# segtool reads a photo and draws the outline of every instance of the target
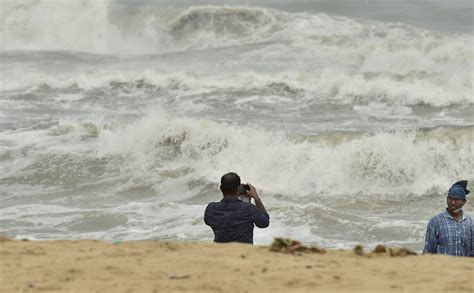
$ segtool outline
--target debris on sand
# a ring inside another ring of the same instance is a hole
[[[417,255],[417,253],[405,248],[390,248],[389,250],[391,257],[400,256]]]
[[[388,253],[388,249],[383,245],[378,245],[374,248],[373,253]]]
[[[377,245],[374,250],[373,253],[376,254],[380,254],[384,253],[388,254],[392,257],[396,257],[412,255],[417,255],[417,253],[410,250],[406,248],[389,248],[383,245]]]
[[[364,252],[362,245],[358,245],[353,248],[354,253],[358,255],[363,256],[371,257],[375,255],[389,255],[392,257],[401,257],[411,255],[417,255],[417,253],[410,250],[406,248],[389,248],[383,245],[377,245],[372,252],[368,254]]]
[[[327,251],[326,250],[321,248],[315,247],[306,246],[302,245],[300,241],[290,239],[280,238],[275,238],[269,249],[270,251],[287,253],[296,254],[299,252],[310,253],[319,253],[323,254]]]
[[[353,248],[355,249],[353,249],[356,254],[361,256],[365,255],[365,253],[363,249],[362,245],[358,245]]]

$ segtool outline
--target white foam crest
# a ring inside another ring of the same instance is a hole
[[[273,132],[247,127],[187,118],[173,117],[162,111],[155,109],[146,117],[122,129],[104,130],[99,137],[99,156],[117,156],[127,158],[127,173],[139,176],[161,178],[174,174],[182,174],[182,180],[176,180],[178,185],[191,180],[205,180],[214,183],[224,173],[232,170],[238,172],[244,180],[257,185],[266,193],[302,196],[330,196],[388,198],[400,199],[411,195],[422,196],[441,190],[455,178],[470,178],[474,164],[474,141],[472,128],[457,131],[457,138],[445,142],[445,134],[426,136],[415,130],[390,133],[378,133],[344,141],[338,144],[304,141],[295,143],[283,133]]]
[[[335,82],[323,89],[334,89],[340,96],[398,96],[409,103],[423,102],[428,104],[440,106],[445,104],[446,97],[463,101],[471,101],[472,83],[472,73],[474,54],[472,47],[473,35],[446,35],[421,29],[406,25],[357,20],[341,17],[331,17],[324,15],[294,14],[285,29],[280,34],[291,37],[293,47],[299,47],[304,51],[284,50],[285,55],[297,54],[299,59],[318,60],[316,64],[324,66],[324,70],[315,70],[311,73],[326,75],[322,81]],[[428,98],[422,97],[427,93]]]
[[[21,215],[21,218],[26,218],[35,216],[49,216],[67,214],[71,214],[80,210],[78,209],[55,205],[39,204],[31,204],[27,205],[19,205],[7,207],[1,209],[2,213],[0,213],[0,220],[9,219],[16,215]]]
[[[2,91],[27,89],[34,90],[39,87],[46,85],[52,88],[65,88],[75,86],[85,90],[92,90],[97,88],[106,87],[113,83],[135,83],[139,81],[146,81],[154,85],[166,88],[179,88],[182,83],[185,89],[189,87],[193,84],[192,74],[188,75],[181,73],[164,74],[158,71],[152,70],[132,70],[128,71],[116,70],[99,69],[65,73],[54,73],[37,70],[31,70],[27,72],[16,70],[11,70],[2,81]]]
[[[2,50],[61,50],[106,52],[107,23],[107,12],[106,1],[76,0],[71,1],[31,0],[2,0],[1,26],[0,33],[2,37]]]
[[[359,20],[343,17],[334,17],[321,14],[314,15],[310,14],[292,14],[284,30],[278,33],[283,38],[290,38],[294,46],[313,49],[313,55],[316,59],[320,57],[338,63],[345,63],[356,66],[363,72],[390,72],[402,74],[412,71],[443,71],[446,66],[453,72],[464,71],[470,71],[469,67],[461,67],[462,64],[473,64],[472,58],[474,51],[472,47],[473,36],[466,34],[457,34],[447,35],[397,23],[388,23],[364,20]]]
[[[406,196],[410,194],[418,195],[426,195],[439,190],[441,186],[445,186],[459,176],[464,177],[470,177],[474,162],[471,158],[473,153],[474,141],[471,128],[470,131],[460,136],[457,141],[449,143],[443,142],[443,137],[428,139],[421,137],[415,132],[381,133],[347,142],[337,146],[330,150],[324,149],[327,155],[322,158],[322,165],[326,167],[323,173],[318,176],[320,185],[324,186],[323,193],[334,194],[341,194],[348,193],[362,196],[367,194],[396,199],[401,195]],[[342,183],[333,182],[335,178]]]
[[[66,1],[44,0],[2,0],[1,11],[1,22],[0,33],[2,37],[2,51],[20,50],[61,51],[79,51],[105,54],[148,54],[160,51],[161,42],[166,41],[166,35],[160,35],[157,20],[161,15],[149,15],[144,7],[142,15],[121,15],[116,18],[114,14],[114,8],[117,4],[115,0],[70,0]],[[129,32],[130,26],[134,21],[140,24],[131,26],[135,31]],[[123,18],[127,20],[122,28],[119,24]]]
[[[2,5],[1,22],[2,50],[57,50],[120,54],[145,54],[169,51],[225,46],[234,44],[258,42],[271,35],[270,31],[275,24],[274,13],[267,9],[214,6],[191,7],[180,14],[174,9],[149,5],[123,6],[117,1],[72,0],[64,2],[49,0],[3,0]]]
[[[279,95],[287,95],[287,91],[298,92],[310,103],[318,100],[346,104],[353,103],[357,104],[384,103],[391,105],[403,105],[407,106],[423,104],[439,107],[467,103],[472,103],[472,83],[467,80],[469,74],[448,75],[420,73],[415,73],[404,75],[394,75],[383,73],[365,74],[361,73],[353,74],[335,71],[330,69],[319,72],[296,72],[292,71],[270,74],[251,72],[246,72],[235,74],[198,74],[182,72],[170,73],[164,73],[154,70],[126,70],[92,70],[68,73],[48,73],[37,70],[32,70],[25,72],[10,69],[2,81],[2,90],[6,91],[23,90],[35,90],[40,87],[46,85],[52,88],[64,88],[76,86],[84,90],[90,90],[109,87],[116,83],[125,83],[139,91],[139,85],[146,84],[161,90],[191,93],[207,92],[217,90],[221,91],[236,90],[268,90],[277,85],[280,90]]]
[[[17,178],[25,178],[38,172],[40,173],[57,169],[59,172],[57,176],[64,179],[68,170],[62,164],[66,163],[64,157],[74,158],[78,167],[82,160],[92,157],[95,149],[95,138],[99,130],[108,126],[103,117],[92,117],[82,120],[71,118],[63,118],[54,123],[42,125],[33,125],[29,128],[2,132],[2,139],[5,144],[4,148],[0,148],[0,158],[7,158],[0,165],[0,179]],[[8,194],[25,195],[33,194],[38,192],[41,187],[42,192],[50,191],[55,188],[48,185],[44,182],[39,182],[35,187],[37,192],[26,185],[12,186],[8,189]],[[78,176],[78,172],[74,169],[74,176]],[[79,153],[81,156],[76,157]]]
[[[0,149],[0,156],[5,157],[12,157],[12,160],[7,160],[0,165],[0,171],[1,173],[0,178],[6,178],[20,174],[30,173],[33,171],[28,167],[38,161],[38,156],[29,156],[25,158],[24,152],[29,149],[38,145],[42,145],[46,147],[48,145],[52,146],[51,141],[47,139],[47,130],[37,130],[39,131],[3,132],[2,135],[2,139],[6,142],[8,142],[7,146]],[[27,170],[23,172],[22,170]]]
[[[20,152],[26,149],[30,149],[52,151],[55,153],[66,153],[70,152],[72,148],[80,149],[88,144],[85,138],[96,136],[100,128],[108,127],[105,120],[101,117],[90,117],[81,121],[77,119],[69,118],[60,119],[57,123],[53,123],[50,125],[45,124],[47,127],[36,128],[37,124],[28,129],[21,129],[14,131],[7,131],[2,133],[2,139],[10,144],[2,150],[5,152],[10,151],[16,151]],[[77,141],[81,141],[82,146],[77,146]]]
[[[411,105],[424,104],[438,107],[466,103],[472,103],[471,94],[472,90],[472,86],[458,81],[463,76],[423,76],[423,74],[417,74],[413,77],[407,76],[393,76],[381,74],[380,76],[368,77],[364,74],[348,75],[336,73],[328,73],[321,76],[313,86],[320,87],[320,92],[330,95],[332,94],[334,100],[344,103],[368,103],[376,101],[380,103],[385,103],[399,105]]]
[[[177,45],[182,47],[182,49],[197,49],[237,45],[260,42],[271,39],[276,31],[281,30],[281,22],[278,18],[287,15],[278,11],[261,8],[237,7],[215,6],[200,6],[188,8],[169,23],[169,31]]]
[[[106,87],[113,83],[135,83],[139,81],[147,83],[151,85],[166,89],[177,89],[188,90],[197,88],[199,90],[258,87],[264,86],[268,83],[273,82],[271,76],[254,73],[208,75],[204,74],[195,74],[191,72],[182,72],[166,73],[156,70],[131,70],[109,69],[94,69],[75,72],[65,72],[55,73],[32,69],[27,71],[12,69],[14,70],[7,70],[8,74],[2,75],[2,91],[9,91],[27,89],[34,90],[39,87],[46,85],[52,88],[64,88],[75,86],[85,90],[92,90],[97,88]],[[282,75],[281,79],[288,77],[287,75]]]
[[[295,14],[264,8],[216,6],[193,6],[181,12],[167,7],[148,5],[122,5],[116,1],[72,0],[68,1],[40,0],[3,0],[1,18],[2,51],[15,50],[37,50],[80,51],[115,54],[144,54],[223,47],[246,44],[260,44],[267,41],[286,44],[290,43],[292,48],[305,48],[315,57],[320,57],[326,60],[342,60],[347,64],[359,63],[366,71],[382,67],[385,71],[406,72],[410,70],[419,71],[427,66],[438,67],[444,64],[455,70],[462,70],[458,65],[472,64],[472,35],[459,35],[449,36],[427,31],[406,25],[358,20],[345,17],[336,17],[323,14],[295,13]]]

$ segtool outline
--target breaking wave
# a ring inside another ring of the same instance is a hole
[[[164,73],[153,70],[126,71],[114,70],[90,70],[86,72],[54,74],[31,70],[27,72],[21,71],[12,71],[3,78],[2,91],[33,92],[41,91],[45,87],[53,89],[75,89],[80,92],[94,92],[135,91],[139,93],[146,91],[176,94],[185,92],[189,95],[200,93],[206,93],[217,98],[224,93],[238,92],[242,96],[262,96],[275,95],[292,99],[304,104],[319,102],[326,102],[338,104],[356,104],[383,103],[389,105],[401,105],[405,106],[426,105],[437,107],[467,104],[472,104],[472,82],[456,76],[441,76],[435,73],[413,73],[405,75],[384,73],[374,74],[347,74],[343,72],[334,72],[330,70],[322,72],[283,72],[270,74],[251,72],[244,73],[200,75],[186,72],[176,73]]]
[[[154,111],[144,118],[124,128],[104,131],[99,135],[99,157],[122,157],[126,163],[125,172],[134,176],[143,176],[155,180],[172,175],[212,183],[230,168],[242,175],[245,180],[258,183],[265,193],[295,196],[311,196],[330,197],[334,196],[383,198],[396,200],[405,199],[409,196],[426,196],[444,189],[455,178],[470,178],[474,165],[474,127],[442,127],[429,130],[412,130],[353,135],[349,134],[342,138],[331,135],[293,139],[283,133],[266,131],[248,127],[214,122],[204,119],[200,120],[171,117],[161,111]]]

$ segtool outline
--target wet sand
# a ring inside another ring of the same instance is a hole
[[[221,244],[197,242],[179,242],[145,241],[112,243],[92,240],[68,241],[16,241],[0,238],[0,292],[213,292],[474,292],[474,258],[427,255],[392,257],[387,253],[358,255],[352,250],[328,250],[324,253],[304,253],[288,254],[270,251],[269,247],[240,244]]]

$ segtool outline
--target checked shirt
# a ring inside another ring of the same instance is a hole
[[[458,223],[446,210],[431,219],[428,224],[424,248],[423,253],[440,254],[444,254],[456,256],[474,256],[473,245],[473,222],[471,217],[462,212],[462,218]]]

